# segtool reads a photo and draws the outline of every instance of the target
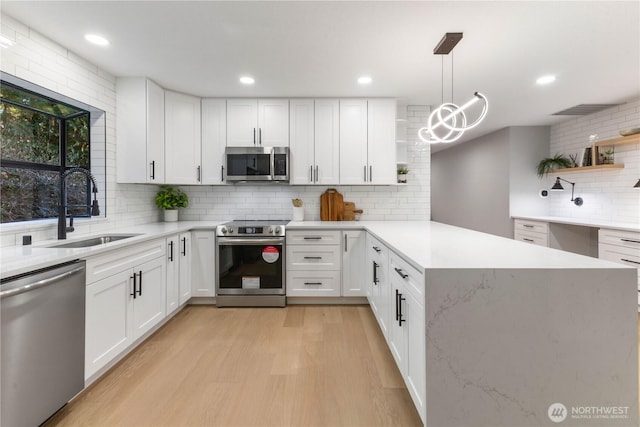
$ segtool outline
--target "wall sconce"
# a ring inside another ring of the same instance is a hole
[[[640,189],[640,178],[637,183],[633,186],[633,188],[637,188]]]
[[[579,197],[575,198],[574,197],[574,191],[575,183],[561,178],[557,177],[556,181],[550,190],[553,191],[560,191],[564,190],[564,189],[560,182],[561,180],[568,183],[572,185],[572,189],[571,200],[576,206],[580,206],[583,205],[583,199]]]

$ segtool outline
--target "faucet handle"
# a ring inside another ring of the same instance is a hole
[[[67,218],[68,216],[70,219],[69,226],[65,228],[67,232],[72,232],[74,231],[73,220],[74,218],[72,214],[67,214]]]

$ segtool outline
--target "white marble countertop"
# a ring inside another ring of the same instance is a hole
[[[334,222],[307,221],[303,222],[289,222],[287,230],[324,228],[329,229],[363,229],[370,232],[418,269],[483,268],[555,269],[570,268],[631,268],[623,265],[549,248],[542,247],[488,234],[434,222],[422,221],[354,221]],[[189,230],[210,229],[227,221],[182,221],[173,223],[162,222],[116,230],[105,234],[140,234],[134,237],[93,247],[68,249],[47,247],[61,242],[55,240],[39,242],[33,245],[2,248],[0,254],[1,277],[5,278],[76,259],[85,259],[111,250]],[[87,235],[69,239],[65,242],[87,239],[92,236]]]
[[[405,221],[365,221],[333,222],[308,221],[288,223],[287,230],[320,228],[331,229],[364,229],[370,232],[419,269],[454,268],[466,269],[475,268],[559,269],[574,268],[632,268],[622,265],[564,251],[543,247],[488,234],[435,222]]]
[[[512,216],[512,218],[557,223],[590,227],[597,228],[602,228],[622,230],[627,231],[640,232],[640,222],[636,223],[625,223],[613,221],[585,219],[565,217],[549,216]]]

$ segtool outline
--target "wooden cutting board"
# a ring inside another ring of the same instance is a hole
[[[346,221],[354,221],[355,219],[356,214],[362,214],[364,210],[360,209],[356,209],[355,207],[355,203],[351,202],[344,202],[344,207],[343,220]]]
[[[343,195],[333,188],[329,188],[320,196],[321,218],[322,221],[343,221],[344,206]]]

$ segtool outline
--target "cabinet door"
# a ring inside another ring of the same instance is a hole
[[[258,126],[258,103],[256,99],[227,99],[227,146],[236,146],[243,147],[256,145]]]
[[[170,184],[199,184],[201,177],[200,163],[201,151],[201,121],[200,102],[199,98],[183,94],[166,91],[165,96],[165,156],[167,160],[165,167],[165,181]]]
[[[193,231],[192,236],[192,282],[191,295],[194,297],[210,297],[215,296],[215,276],[216,272],[215,247],[215,231]]]
[[[290,101],[290,155],[291,159],[290,172],[290,184],[313,184],[315,179],[314,172],[315,163],[314,154],[314,101],[311,99],[294,99]]]
[[[144,78],[123,77],[116,80],[116,106],[117,172],[117,180],[121,183],[164,183],[164,90],[153,82]]]
[[[368,179],[367,146],[367,100],[340,100],[340,122],[339,126],[340,132],[340,184],[361,184],[366,183]]]
[[[402,311],[403,315],[406,319],[402,326],[405,330],[406,342],[406,365],[405,382],[416,407],[423,421],[425,420],[426,410],[425,402],[426,394],[426,368],[425,353],[426,349],[425,330],[425,306],[410,292],[406,292],[404,304]]]
[[[289,99],[258,99],[258,126],[257,145],[269,147],[289,147]]]
[[[226,100],[222,99],[202,99],[202,154],[202,184],[213,185],[224,183],[225,147],[226,145]]]
[[[365,240],[366,232],[362,230],[354,230],[352,231],[343,231],[343,254],[342,277],[342,296],[366,296],[366,279],[362,273],[366,267],[366,255]]]
[[[396,147],[396,101],[393,99],[370,99],[368,102],[367,112],[368,116],[367,124],[368,128],[368,149],[367,151],[369,170],[368,182],[372,184],[394,184],[397,182]]]
[[[315,135],[315,149],[314,154],[315,162],[314,179],[316,184],[327,185],[334,185],[339,184],[340,170],[340,114],[339,101],[336,99],[315,100],[315,127],[314,131]]]
[[[191,235],[190,231],[179,235],[179,293],[179,304],[181,305],[187,302],[191,297],[191,258],[192,256]]]
[[[89,378],[130,345],[133,341],[131,326],[132,312],[132,306],[129,301],[133,290],[130,269],[88,285],[86,290],[85,363],[85,379]]]
[[[164,257],[160,257],[140,265],[133,269],[133,274],[137,275],[136,283],[137,293],[135,298],[131,297],[133,306],[133,331],[134,339],[141,337],[164,318],[166,313],[166,263]]]
[[[166,285],[167,289],[166,294],[166,311],[168,315],[173,312],[180,306],[179,297],[180,280],[179,271],[179,259],[178,255],[179,251],[178,236],[174,235],[166,238],[167,245],[166,278]]]

